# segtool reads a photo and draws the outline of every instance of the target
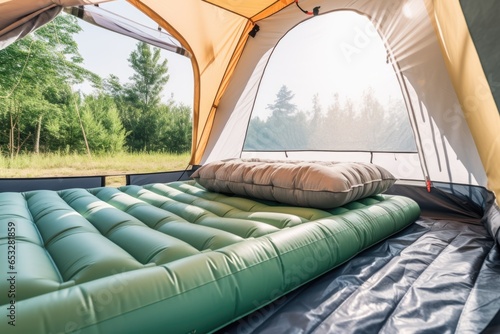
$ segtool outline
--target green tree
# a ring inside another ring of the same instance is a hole
[[[140,41],[128,58],[130,65],[134,72],[129,83],[121,84],[117,76],[111,75],[105,79],[103,87],[106,93],[113,97],[119,111],[120,118],[127,132],[127,145],[130,151],[153,151],[179,153],[188,151],[191,146],[192,129],[191,120],[192,110],[183,104],[177,105],[172,99],[166,104],[161,102],[161,92],[169,80],[167,60],[161,60],[160,50],[152,47]]]
[[[275,141],[275,136],[273,132],[269,127],[266,121],[258,117],[253,117],[250,121],[247,131],[244,146],[244,150],[257,150],[255,151],[261,150],[272,149]]]
[[[120,113],[125,127],[129,134],[127,138],[127,144],[131,150],[138,151],[153,151],[157,150],[161,144],[160,139],[166,130],[167,123],[164,108],[160,108],[162,90],[169,79],[167,61],[159,59],[161,55],[159,48],[152,48],[147,44],[140,42],[136,46],[136,48],[130,55],[128,60],[134,72],[131,78],[131,83],[122,86],[119,82],[116,77],[111,77],[106,82],[107,91],[112,93],[115,98],[119,100]]]
[[[278,118],[288,117],[292,115],[296,110],[296,105],[291,102],[294,97],[294,95],[292,91],[288,89],[286,85],[282,85],[276,96],[276,98],[273,104],[268,104],[266,108],[272,111],[271,117]]]
[[[40,110],[34,113],[32,111],[33,116],[38,117],[35,121],[33,152],[38,154],[41,150],[45,150],[49,149],[49,143],[51,143],[54,136],[58,137],[57,126],[61,122],[62,112],[71,102],[74,94],[68,84],[65,85],[57,86],[58,85],[49,86],[42,92],[43,96],[36,100],[33,107],[39,106]],[[55,124],[57,128],[53,128]]]
[[[104,79],[103,84],[103,89],[104,93],[112,97],[117,107],[122,124],[129,134],[137,127],[137,123],[141,116],[141,110],[132,103],[131,104],[126,94],[126,90],[124,85],[120,82],[119,78],[115,75],[111,74],[108,78]],[[132,142],[132,138],[127,138],[127,143],[130,148],[134,150],[135,146]]]
[[[67,103],[71,84],[89,80],[97,87],[100,83],[100,78],[81,66],[83,60],[78,51],[77,45],[72,36],[81,29],[76,22],[76,18],[66,15],[60,15],[50,23],[6,48],[0,51],[0,96],[1,104],[0,116],[4,122],[0,125],[1,139],[8,138],[7,143],[8,149],[11,156],[26,148],[25,144],[31,142],[31,151],[38,152],[42,145],[41,141],[48,136],[46,132],[49,122],[53,125],[62,106]]]
[[[136,46],[136,50],[131,53],[128,60],[135,73],[131,76],[132,83],[126,89],[126,94],[130,101],[136,104],[136,106],[144,110],[158,106],[161,100],[161,93],[165,85],[169,80],[167,60],[161,61],[160,48],[155,48],[151,49],[149,45],[143,42],[139,42]]]
[[[116,153],[124,150],[126,138],[126,132],[122,125],[116,105],[112,97],[102,94],[94,96],[92,95],[85,97],[83,107],[81,108],[82,114],[82,121],[88,140],[89,146],[92,152],[103,153]]]
[[[304,135],[308,127],[307,118],[304,112],[298,111],[296,105],[292,101],[295,95],[292,91],[288,89],[286,85],[282,85],[276,96],[276,98],[273,104],[269,104],[266,108],[272,111],[272,115],[268,118],[266,128],[272,131],[273,141],[267,146],[277,150],[294,150],[307,148],[307,136]]]
[[[178,154],[186,152],[191,148],[192,132],[192,123],[191,110],[189,107],[182,104],[178,105],[170,104],[166,113],[168,120],[168,124],[162,142],[165,146],[165,150],[169,152]]]
[[[359,121],[355,110],[353,101],[348,98],[342,101],[338,93],[334,93],[332,103],[328,106],[325,118],[314,134],[317,142],[320,143],[317,149],[332,150],[348,150],[353,148],[358,139],[359,132],[362,131],[359,126]]]
[[[109,77],[103,80],[103,89],[105,93],[110,95],[111,96],[115,99],[115,102],[123,102],[123,101],[125,94],[125,90],[119,79],[116,75],[110,73]]]
[[[297,106],[291,102],[295,95],[284,84],[276,94],[276,98],[273,104],[268,104],[267,109],[271,110],[272,113],[268,119],[264,121],[257,117],[251,119],[247,133],[247,137],[244,145],[245,149],[254,150],[292,150],[305,149],[307,145],[307,136],[305,135],[308,129],[308,121],[305,113],[301,111],[297,111]]]
[[[315,94],[312,99],[313,107],[312,105],[311,119],[309,123],[309,129],[308,133],[309,143],[310,148],[317,149],[321,148],[325,139],[323,136],[318,136],[316,135],[320,130],[324,124],[325,118],[323,114],[321,105],[318,94]]]

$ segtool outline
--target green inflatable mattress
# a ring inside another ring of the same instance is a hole
[[[402,196],[374,195],[353,201],[331,209],[320,209],[290,205],[271,201],[209,191],[194,180],[116,188],[71,189],[56,191],[40,190],[21,193],[0,193],[0,267],[5,275],[0,282],[1,333],[138,333],[205,333],[214,331],[258,309],[348,260],[360,252],[406,227],[417,219],[420,213],[418,205],[412,200]]]

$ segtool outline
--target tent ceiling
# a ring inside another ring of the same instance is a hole
[[[279,0],[281,1],[269,0],[247,1],[245,2],[241,1],[223,0],[219,1],[215,0],[215,1],[206,0],[205,2],[210,3],[218,7],[223,8],[229,11],[249,19],[261,18],[272,14],[288,5],[295,1],[287,0]]]
[[[86,5],[105,2],[111,0],[40,0],[36,1],[28,0],[0,0],[0,37],[3,31],[8,28],[12,24],[18,24],[22,21],[25,21],[40,11],[46,10],[52,7],[61,6],[65,7],[70,6]]]
[[[19,39],[25,36],[44,24],[50,21],[61,12],[63,7],[77,6],[82,5],[90,5],[105,2],[111,0],[40,0],[36,1],[28,0],[0,0],[0,49],[2,49]]]

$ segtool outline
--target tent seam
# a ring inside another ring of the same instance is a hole
[[[470,299],[472,295],[473,291],[477,290],[477,282],[481,273],[481,269],[475,277],[473,286],[472,287],[469,292],[469,294],[467,298],[464,303],[464,307],[461,310],[461,311],[457,324],[455,328],[455,333],[460,328],[463,320],[464,310]],[[486,260],[497,243],[493,242],[493,244],[483,258],[481,266],[481,268],[483,268]]]
[[[398,302],[390,313],[385,318],[384,324],[381,328],[380,330],[382,330],[387,324],[387,319],[388,319],[393,316],[394,313],[405,297],[418,280],[419,280],[423,273],[425,273],[429,268],[439,257],[453,242],[455,240],[461,235],[462,235],[462,231],[459,232],[453,239],[449,241],[447,245],[438,253],[431,263],[429,263],[423,271],[418,275],[413,282],[408,288],[404,295],[400,298]]]
[[[430,230],[420,236],[409,245],[405,247],[400,249],[397,254],[398,255],[395,254],[389,258],[387,260],[382,267],[378,270],[374,272],[368,277],[366,279],[362,284],[358,286],[346,297],[342,303],[338,305],[335,309],[330,312],[329,312],[327,316],[323,318],[323,320],[328,318],[329,317],[337,310],[349,300],[352,298],[354,293],[360,290],[360,288],[364,286],[373,276],[379,272],[379,270],[383,268],[397,256],[400,256],[402,251],[413,245],[418,241],[431,230],[428,227],[426,228]],[[309,332],[309,333],[313,333],[322,323],[324,321],[319,321]],[[358,253],[359,255],[362,251]]]

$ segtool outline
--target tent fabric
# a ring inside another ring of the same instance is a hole
[[[18,192],[36,190],[44,189],[45,190],[59,190],[71,188],[86,187],[98,187],[105,186],[105,176],[82,176],[80,177],[50,177],[28,178],[0,178],[0,193],[5,192]]]
[[[154,30],[154,37],[150,29],[131,22],[124,21],[122,17],[119,19],[102,10],[98,7],[91,7],[93,10],[89,10],[82,6],[78,7],[68,7],[63,10],[67,13],[73,15],[91,24],[144,42],[151,45],[188,57],[190,57],[189,52],[183,48],[175,44],[170,36],[161,31]],[[170,38],[171,42],[165,41]]]
[[[47,23],[60,13],[64,6],[69,6],[88,5],[107,1],[111,0],[42,0],[38,1],[24,0],[2,0],[0,3],[0,13],[3,13],[0,17],[0,49],[4,48],[42,25]]]
[[[495,201],[495,195],[483,187],[466,185],[443,183],[436,183],[429,193],[426,188],[425,184],[400,181],[399,183],[390,188],[388,193],[408,197],[416,200],[420,207],[424,217],[436,220],[451,220],[474,225],[482,225],[494,240],[500,245],[500,210]]]
[[[472,0],[461,0],[460,2],[470,34],[479,57],[485,74],[498,107],[500,100],[500,91],[499,87],[500,69],[498,66],[497,55],[500,54],[500,44],[490,42],[500,35],[500,26],[496,24],[497,20],[494,15],[488,15],[491,13],[500,13],[500,2],[493,0],[487,0],[483,1],[479,4]]]
[[[500,122],[499,113],[477,53],[470,35],[459,1],[435,1],[434,8],[434,15],[436,28],[441,37],[440,42],[447,67],[468,124],[472,134],[488,178],[488,187],[499,196],[500,196],[500,148]],[[450,17],[455,18],[450,21]]]
[[[39,27],[49,22],[58,15],[61,11],[63,7],[52,7],[48,9],[43,9],[34,13],[26,18],[22,18],[21,22],[16,22],[9,26],[6,26],[4,29],[0,30],[0,48],[4,48],[18,40],[37,29]]]

